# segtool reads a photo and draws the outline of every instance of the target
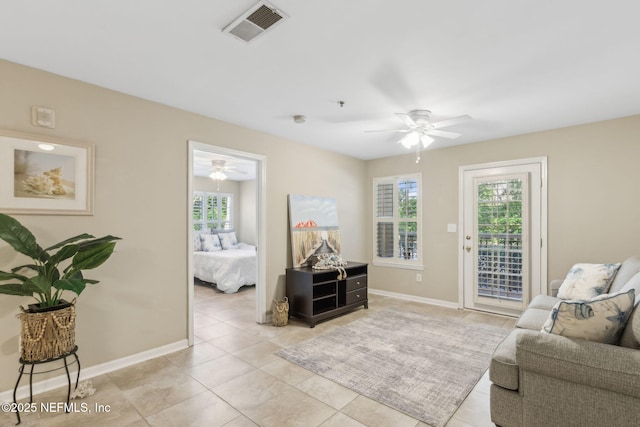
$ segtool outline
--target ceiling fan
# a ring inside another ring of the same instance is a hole
[[[455,139],[461,135],[453,132],[438,130],[441,128],[455,125],[470,120],[471,116],[465,115],[432,123],[430,120],[431,110],[413,110],[407,113],[396,113],[396,116],[402,120],[408,129],[386,130],[374,130],[365,132],[386,132],[407,133],[398,142],[408,149],[415,146],[419,149],[418,143],[422,143],[423,147],[425,148],[435,141],[431,136],[441,137],[451,139]]]
[[[209,176],[212,180],[221,181],[227,179],[228,176],[227,173],[231,172],[243,174],[246,174],[246,172],[232,165],[227,164],[226,160],[212,160],[211,174]]]

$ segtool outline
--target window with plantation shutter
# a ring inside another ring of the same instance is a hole
[[[374,265],[410,268],[422,268],[422,254],[419,233],[421,229],[421,174],[414,174],[395,177],[374,178]]]
[[[229,230],[233,228],[232,217],[232,194],[198,192],[194,192],[193,197],[194,231],[217,229],[220,230]]]
[[[203,198],[202,194],[194,194],[193,199],[193,216],[194,230],[199,231],[203,229],[204,223],[204,210],[205,212]]]

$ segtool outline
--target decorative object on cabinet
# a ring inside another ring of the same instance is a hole
[[[290,268],[286,270],[286,292],[290,306],[290,315],[305,321],[313,328],[317,322],[344,314],[360,306],[368,307],[367,272],[367,263],[348,262],[343,268],[344,273],[335,269],[329,270],[318,270],[308,267]]]
[[[93,146],[79,143],[39,136],[16,133],[2,130],[0,134],[0,210],[5,213],[18,214],[38,214],[93,215],[93,167],[94,163]]]
[[[331,198],[297,195],[289,194],[289,213],[293,266],[298,267],[309,265],[310,257],[321,254],[341,254],[340,234],[338,222],[336,200]]]

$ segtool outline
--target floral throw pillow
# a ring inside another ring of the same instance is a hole
[[[202,250],[204,251],[211,252],[218,251],[222,250],[220,239],[219,240],[218,235],[212,234],[202,234],[201,237]]]
[[[222,247],[225,250],[234,249],[238,247],[238,243],[237,238],[235,232],[230,232],[228,233],[219,233],[218,235],[220,239]]]
[[[560,301],[554,306],[541,331],[562,336],[604,343],[617,345],[634,306],[635,292],[632,288],[628,291],[611,294],[604,294],[589,300]]]
[[[598,264],[580,263],[574,265],[568,273],[558,291],[558,298],[571,300],[586,299],[592,298],[607,292],[612,281],[620,266],[620,263],[612,264]]]

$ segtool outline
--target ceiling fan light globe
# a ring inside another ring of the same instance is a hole
[[[399,141],[405,148],[409,149],[414,146],[418,144],[420,142],[420,138],[417,132],[410,132]]]
[[[424,149],[425,148],[426,149],[430,144],[434,142],[434,139],[426,135],[422,135],[420,138],[421,141]]]
[[[209,176],[210,178],[214,180],[221,181],[226,180],[227,176],[224,172],[220,171],[213,171]]]

